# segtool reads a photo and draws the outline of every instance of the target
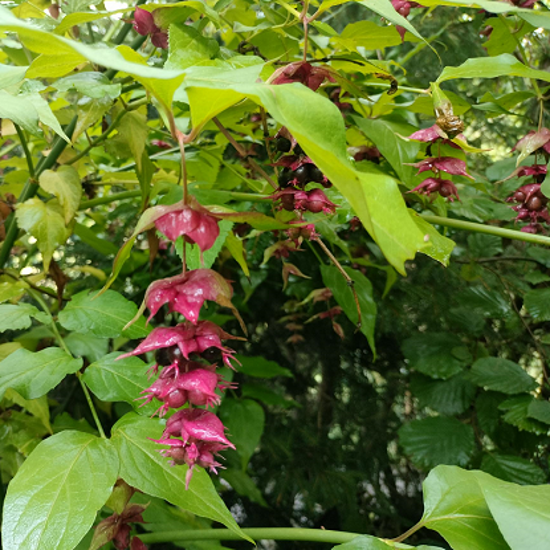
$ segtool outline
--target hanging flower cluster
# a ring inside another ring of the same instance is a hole
[[[198,269],[187,271],[184,266],[183,274],[153,282],[147,289],[143,303],[132,324],[147,308],[149,312],[148,323],[165,304],[170,311],[181,314],[185,321],[173,327],[157,327],[132,351],[120,358],[155,351],[155,362],[149,374],[159,376],[143,393],[144,403],[157,401],[161,404],[157,412],[161,417],[174,409],[179,409],[169,418],[161,438],[155,442],[168,447],[159,451],[175,465],[187,464],[186,485],[190,482],[195,465],[215,471],[221,466],[214,457],[222,450],[234,447],[225,436],[225,427],[215,414],[205,409],[221,404],[221,392],[234,386],[216,372],[221,363],[233,368],[234,351],[224,346],[221,340],[240,339],[229,334],[212,322],[199,320],[200,311],[205,301],[213,301],[232,310],[244,328],[241,318],[231,302],[233,291],[229,282],[212,269]],[[211,248],[219,234],[218,220],[192,200],[192,203],[153,207],[144,213],[137,228],[138,232],[154,226],[172,242],[182,236],[186,242],[196,243],[202,252]]]
[[[428,143],[426,153],[429,157],[417,163],[407,164],[418,168],[418,174],[428,171],[434,172],[434,176],[427,177],[420,185],[409,191],[409,193],[417,192],[426,195],[431,196],[438,194],[452,202],[459,197],[456,187],[450,179],[446,179],[442,176],[442,172],[452,175],[459,175],[474,179],[466,172],[466,163],[462,160],[454,157],[442,156],[439,155],[439,147],[437,156],[431,156],[433,153],[433,146],[436,144],[446,144],[456,149],[463,150],[460,146],[451,140],[456,134],[446,132],[436,123],[432,127],[417,131],[407,138]]]
[[[152,44],[157,48],[166,49],[168,48],[168,33],[160,27],[157,21],[157,9],[150,12],[148,10],[140,8],[136,8],[134,15],[134,21],[133,26],[135,31],[142,36],[150,36]]]
[[[535,154],[535,163],[530,166],[520,166],[508,177],[533,177],[529,183],[525,183],[519,187],[506,201],[517,204],[511,208],[517,213],[516,222],[528,222],[520,230],[529,233],[538,233],[544,230],[543,223],[550,224],[550,214],[548,210],[548,198],[541,192],[541,185],[547,174],[547,163],[550,158],[550,129],[542,128],[537,131],[531,131],[517,142],[513,150],[520,153],[519,158],[520,162],[530,155]],[[543,163],[539,163],[539,157],[542,157]]]

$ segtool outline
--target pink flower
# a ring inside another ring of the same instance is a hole
[[[466,163],[458,158],[450,157],[438,157],[434,158],[428,158],[417,163],[411,163],[406,165],[417,167],[418,169],[418,174],[425,172],[430,170],[434,172],[443,171],[453,175],[461,175],[471,179],[475,179],[466,172]]]
[[[133,351],[120,356],[119,359],[131,356],[140,355],[157,349],[156,359],[158,363],[153,367],[154,372],[158,372],[158,365],[167,366],[174,363],[182,362],[178,360],[171,361],[175,355],[172,351],[175,346],[187,361],[192,354],[205,355],[205,359],[211,362],[214,350],[218,350],[221,354],[223,361],[228,367],[233,368],[231,362],[235,353],[232,349],[224,347],[221,340],[226,339],[242,340],[242,338],[236,337],[224,331],[218,326],[210,321],[200,321],[195,325],[188,323],[183,323],[173,327],[157,327]]]
[[[530,166],[521,166],[515,171],[515,175],[518,177],[528,176],[531,175],[535,176],[546,175],[547,171],[546,165],[542,164],[537,164]]]
[[[197,362],[186,362],[182,365],[165,367],[160,376],[151,386],[142,392],[145,396],[139,399],[144,399],[144,404],[149,403],[155,398],[163,403],[158,412],[162,418],[170,408],[180,408],[187,403],[197,406],[210,406],[219,405],[221,401],[219,396],[215,392],[216,388],[222,390],[233,386],[225,381],[222,377],[214,372],[215,366],[208,368]]]
[[[421,194],[428,195],[435,193],[439,193],[443,198],[448,198],[450,202],[453,202],[455,197],[459,200],[457,190],[452,181],[439,178],[428,178],[419,185],[410,191],[408,193],[417,192]]]
[[[211,248],[219,235],[219,229],[217,220],[207,213],[198,211],[186,205],[178,205],[177,208],[172,208],[166,213],[154,221],[155,227],[170,240],[174,241],[180,236],[184,236],[186,241],[192,244],[196,243],[202,252]]]
[[[172,145],[169,143],[165,141],[157,139],[153,139],[155,140],[151,140],[151,145],[158,147],[162,149],[171,149]]]
[[[155,442],[170,447],[159,452],[164,455],[171,458],[174,464],[187,464],[189,468],[186,477],[186,487],[188,487],[191,479],[194,467],[197,465],[215,472],[221,465],[215,461],[214,456],[218,452],[227,448],[236,448],[225,436],[225,428],[220,420],[211,412],[201,409],[185,409],[175,413],[167,422],[162,438]]]
[[[274,200],[281,200],[281,207],[289,211],[295,210],[304,211],[309,211],[313,213],[323,212],[326,214],[333,214],[337,206],[329,200],[321,189],[314,189],[310,191],[304,191],[293,188],[287,188],[276,193],[270,197]]]
[[[446,144],[453,147],[457,149],[461,149],[461,147],[450,140],[447,134],[436,124],[430,127],[425,129],[419,130],[408,136],[408,139],[411,139],[432,144],[441,139],[441,143]],[[457,138],[465,139],[461,133]]]
[[[420,7],[424,7],[419,4],[415,2],[411,2],[407,0],[391,0],[391,4],[398,13],[404,17],[406,17],[409,15],[411,8]]]
[[[168,303],[170,311],[181,313],[187,320],[196,325],[201,307],[206,300],[214,301],[220,305],[231,309],[241,324],[245,328],[238,312],[231,303],[231,299],[233,292],[231,285],[221,275],[210,269],[196,269],[183,274],[153,282],[148,288],[145,296],[144,303],[150,312],[148,322],[164,304]],[[144,305],[137,314],[141,315]]]
[[[154,12],[157,10],[150,12],[141,8],[136,8],[134,14],[134,22],[133,26],[135,31],[142,36],[150,35],[152,43],[156,47],[164,49],[168,49],[168,37],[167,33],[158,27],[155,22]]]
[[[327,78],[330,82],[336,82],[328,69],[322,67],[312,66],[310,63],[303,61],[291,63],[279,69],[277,69],[270,79],[271,83],[276,85],[296,82],[300,82],[315,92]]]

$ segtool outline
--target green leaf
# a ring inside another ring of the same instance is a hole
[[[550,511],[548,504],[550,497],[550,485],[534,486],[521,486],[501,481],[480,472],[475,472],[489,508],[502,534],[512,550],[546,550],[550,537]]]
[[[412,188],[412,181],[417,169],[411,166],[407,166],[404,164],[414,162],[419,151],[420,147],[420,143],[414,140],[406,141],[398,136],[408,136],[415,132],[417,129],[411,125],[400,122],[394,122],[382,119],[373,119],[361,118],[356,116],[354,119],[361,131],[375,144],[382,154],[389,162],[401,181],[408,186]]]
[[[525,485],[531,484],[536,485],[546,482],[546,474],[537,466],[531,462],[522,458],[515,456],[503,455],[495,453],[490,453],[483,456],[481,465],[481,469],[489,474],[500,479]]]
[[[107,98],[111,100],[116,99],[121,93],[122,84],[113,84],[103,73],[97,72],[80,72],[55,81],[53,85],[58,91],[63,92],[74,90],[81,94],[94,99],[100,99]]]
[[[0,398],[9,387],[15,390],[26,399],[34,399],[46,394],[50,390],[57,386],[66,375],[74,373],[82,367],[82,360],[73,358],[58,347],[50,347],[34,353],[23,348],[15,351],[0,363]]]
[[[528,407],[528,416],[546,424],[550,424],[550,402],[540,399],[536,399],[531,401]]]
[[[0,89],[6,88],[16,84],[20,82],[24,79],[28,67],[24,66],[16,66],[0,64]]]
[[[402,350],[409,363],[410,369],[415,369],[433,378],[447,379],[463,370],[465,362],[454,354],[453,350],[460,346],[460,342],[455,335],[448,333],[426,333],[419,334],[405,340],[402,345]]]
[[[439,533],[444,537],[454,550],[509,550],[485,501],[484,495],[474,474],[453,466],[438,466],[431,472],[423,483],[424,497],[424,512],[420,524]]]
[[[532,69],[520,62],[517,58],[510,54],[505,53],[498,56],[490,57],[470,58],[461,65],[457,67],[445,67],[436,82],[441,82],[453,79],[462,78],[496,78],[500,76],[512,76],[535,79],[550,82],[550,75],[547,71]]]
[[[87,385],[98,398],[106,402],[123,401],[128,403],[141,414],[151,415],[159,408],[160,403],[154,401],[140,408],[143,402],[135,400],[142,397],[141,393],[152,384],[147,375],[147,365],[135,356],[117,360],[121,353],[116,352],[107,355],[87,367],[82,378]]]
[[[193,27],[186,25],[174,24],[170,25],[169,38],[169,53],[165,68],[172,69],[186,69],[194,65],[200,64],[213,58],[218,54],[220,48],[218,42],[214,39],[205,37]]]
[[[375,347],[374,332],[377,309],[373,296],[372,285],[368,279],[359,271],[345,266],[344,270],[354,282],[354,288],[357,294],[358,299],[361,312],[361,325],[360,330],[366,337],[374,356],[376,355]],[[357,324],[358,320],[357,306],[351,289],[342,275],[335,266],[321,266],[321,271],[323,282],[332,292],[335,299],[342,308],[344,312],[353,324]]]
[[[98,360],[108,353],[109,345],[109,341],[106,339],[94,337],[89,334],[81,334],[74,332],[64,338],[65,343],[73,355],[77,357],[85,357],[90,363]]]
[[[113,441],[121,458],[120,476],[129,484],[147,494],[167,500],[171,503],[199,516],[208,518],[221,523],[244,539],[250,540],[241,530],[215,489],[208,475],[202,469],[196,468],[187,491],[185,487],[185,477],[188,466],[171,466],[168,460],[157,452],[164,447],[155,443],[150,439],[161,439],[164,422],[138,416],[133,413],[128,413],[113,428]]]
[[[469,408],[475,395],[476,389],[472,383],[465,379],[463,375],[459,374],[445,380],[435,380],[424,375],[416,374],[411,379],[411,391],[419,400],[421,406],[429,407],[438,412],[445,415],[455,415],[460,414]]]
[[[40,443],[25,462],[9,485],[4,506],[2,528],[2,542],[4,548],[32,550],[72,550],[91,528],[98,512],[106,501],[117,478],[119,465],[116,451],[110,442],[82,432],[66,431],[51,437]]]
[[[115,338],[121,335],[131,339],[146,337],[150,330],[145,327],[145,322],[143,318],[123,332],[124,326],[137,314],[137,306],[115,291],[109,290],[100,295],[96,292],[90,293],[88,289],[73,296],[71,300],[59,314],[59,321],[65,329],[87,334],[102,338]]]
[[[441,550],[441,547],[422,545],[414,547],[402,543],[398,543],[385,539],[384,540],[368,535],[364,535],[354,538],[352,541],[333,547],[333,550],[401,550],[415,549],[416,550]]]
[[[72,220],[79,207],[82,194],[82,188],[78,172],[71,166],[60,166],[57,171],[46,170],[39,176],[39,184],[42,189],[58,198],[59,202],[63,209],[65,221],[66,225]]]
[[[0,118],[6,118],[12,121],[30,133],[36,135],[38,134],[38,114],[29,98],[24,96],[14,96],[4,90],[0,90]]]
[[[462,423],[455,418],[441,417],[435,417],[415,420],[404,425],[399,429],[399,440],[405,451],[415,463],[424,468],[431,468],[440,464],[464,465],[468,464],[475,450],[475,439],[472,427]]]
[[[30,327],[32,323],[31,316],[42,323],[49,324],[49,318],[45,313],[41,312],[33,305],[26,303],[20,303],[18,304],[6,304],[0,305],[0,332],[3,332],[7,330],[18,330]]]
[[[424,234],[424,239],[428,246],[420,252],[427,255],[446,266],[449,264],[451,254],[455,246],[455,242],[439,233],[434,226],[430,224],[425,220],[412,211],[410,210],[409,212],[413,220],[417,226]]]
[[[292,372],[288,369],[279,366],[276,362],[268,360],[263,357],[256,357],[237,355],[236,359],[240,362],[241,365],[238,370],[242,373],[246,375],[261,378],[272,378],[278,376],[293,377]]]
[[[550,320],[550,288],[543,289],[534,289],[527,292],[524,297],[524,305],[532,317],[536,321],[546,321]]]
[[[498,405],[499,410],[506,411],[502,418],[504,421],[522,430],[529,431],[538,434],[548,433],[548,427],[543,423],[530,417],[529,412],[530,405],[536,400],[530,395],[519,395],[508,399]]]
[[[337,47],[344,48],[350,51],[357,51],[358,46],[371,50],[381,49],[391,46],[395,46],[401,44],[401,38],[395,28],[377,25],[375,22],[363,20],[351,23],[346,26],[340,35],[331,39],[331,42]]]
[[[263,408],[253,400],[247,399],[237,399],[225,398],[219,410],[220,419],[223,421],[228,430],[231,442],[236,446],[237,451],[241,458],[241,465],[244,472],[251,457],[259,444],[264,429],[265,421],[265,416]]]
[[[233,258],[239,265],[243,271],[246,277],[250,277],[250,272],[247,264],[246,259],[244,248],[242,240],[237,237],[232,231],[230,231],[225,241],[225,246],[228,250]]]
[[[505,359],[494,357],[485,357],[477,360],[473,365],[471,370],[468,374],[468,379],[477,385],[486,389],[508,394],[517,394],[531,391],[537,388],[538,384],[532,377],[527,374],[521,366],[511,361]]]
[[[50,262],[54,251],[66,241],[68,234],[61,208],[56,200],[52,200],[47,203],[42,202],[39,198],[34,197],[18,205],[15,213],[19,227],[27,231],[37,239],[38,247],[43,256],[44,268],[47,273]]]

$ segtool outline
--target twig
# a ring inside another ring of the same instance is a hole
[[[328,248],[319,237],[314,239],[319,245],[345,279],[347,284],[350,288],[353,294],[354,300],[356,305],[358,316],[356,327],[357,331],[361,328],[362,324],[362,317],[361,310],[357,293],[355,289],[355,284],[354,280],[350,277],[336,258]]]
[[[239,143],[234,139],[228,131],[220,122],[215,116],[213,119],[213,121],[221,132],[228,140],[235,149],[241,158],[246,159],[252,168],[256,172],[266,179],[266,180],[274,189],[278,189],[278,186],[264,170],[251,158],[249,156]]]

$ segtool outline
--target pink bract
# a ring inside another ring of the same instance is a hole
[[[214,301],[223,306],[229,307],[235,312],[230,300],[233,293],[231,285],[221,275],[210,269],[196,269],[183,274],[153,282],[149,287],[145,296],[146,307],[150,310],[148,321],[156,314],[162,305],[168,303],[171,311],[180,313],[193,324],[197,324],[200,310],[206,300]]]
[[[270,79],[273,84],[282,84],[299,82],[305,85],[315,92],[326,78],[331,82],[335,81],[329,70],[322,67],[312,66],[309,62],[302,61],[288,64],[284,67],[277,70]]]
[[[196,243],[202,252],[211,248],[219,235],[219,229],[217,220],[210,215],[206,213],[198,211],[186,205],[182,205],[179,209],[170,211],[160,217],[154,221],[155,227],[169,239],[174,242],[179,236],[184,236],[186,240],[192,244]]]
[[[428,158],[416,163],[409,164],[418,168],[418,174],[428,171],[443,171],[453,175],[461,175],[473,179],[466,171],[466,163],[460,159],[452,157],[437,157],[433,158]]]

